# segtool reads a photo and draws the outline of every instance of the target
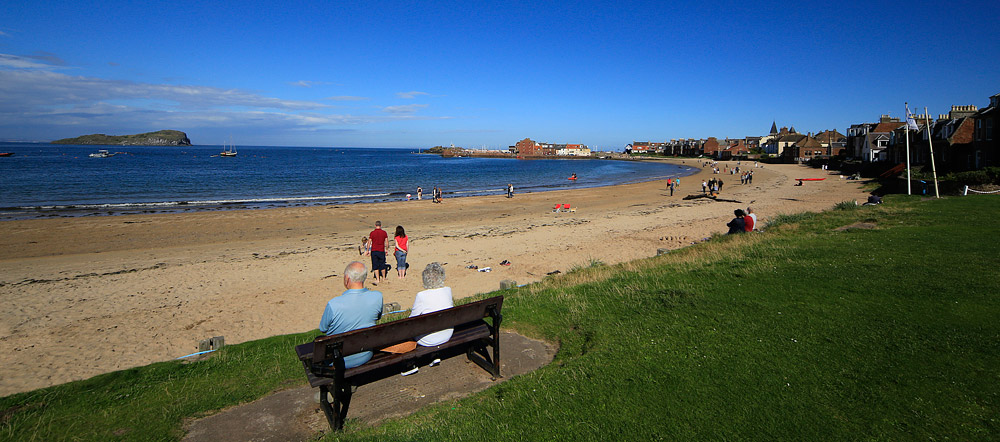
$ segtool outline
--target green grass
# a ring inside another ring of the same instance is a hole
[[[346,432],[326,438],[349,440],[647,440],[654,439],[857,440],[997,440],[1000,436],[1000,274],[995,268],[1000,253],[994,222],[1000,218],[1000,200],[986,196],[923,201],[915,198],[890,198],[885,205],[780,217],[762,234],[727,236],[654,258],[613,266],[593,265],[506,293],[504,325],[560,345],[553,364],[461,400],[446,402],[371,429],[349,419]],[[147,439],[148,434],[179,437],[181,420],[305,381],[290,347],[313,336],[309,333],[229,346],[219,357],[193,364],[162,363],[0,399],[3,418],[0,435],[3,439]],[[833,230],[859,221],[876,225],[874,229]]]

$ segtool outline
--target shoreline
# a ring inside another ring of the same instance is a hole
[[[707,168],[684,178],[673,198],[665,189],[665,180],[601,187],[518,194],[512,199],[497,195],[445,199],[443,204],[399,201],[371,204],[25,220],[5,221],[7,234],[0,238],[0,350],[9,356],[0,368],[0,396],[51,385],[55,380],[80,379],[115,370],[176,358],[196,351],[199,340],[218,335],[233,343],[316,329],[325,302],[341,293],[343,268],[352,260],[370,263],[356,252],[361,239],[379,219],[388,231],[402,224],[410,237],[410,269],[405,280],[397,280],[394,268],[387,280],[372,289],[382,291],[385,300],[408,308],[421,287],[420,272],[431,260],[443,263],[456,299],[496,290],[505,278],[523,284],[539,281],[555,270],[565,272],[594,261],[615,264],[655,255],[658,248],[682,248],[724,231],[734,209],[754,205],[760,227],[777,214],[829,209],[838,202],[865,197],[857,181],[838,180],[835,174],[794,165],[768,165],[755,171],[754,185],[741,185],[734,175],[714,175]],[[706,199],[683,200],[684,195],[701,194],[700,181],[716,177],[726,180],[722,196],[739,204]],[[794,187],[793,183],[806,172],[831,178]],[[577,212],[552,213],[555,203],[571,203]],[[134,342],[137,335],[161,344],[152,350]],[[466,269],[470,265],[493,268],[489,273]],[[504,259],[514,265],[499,266]]]

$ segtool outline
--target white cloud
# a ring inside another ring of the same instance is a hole
[[[43,51],[37,51],[32,55],[26,57],[29,58],[42,61],[52,66],[64,66],[67,64],[64,60],[52,53],[47,52]]]
[[[310,88],[314,86],[329,85],[333,83],[322,81],[313,81],[301,80],[296,82],[290,82],[287,84],[294,86],[301,87]]]
[[[388,106],[381,109],[385,112],[395,114],[407,114],[414,113],[417,109],[425,108],[429,105],[423,104],[412,104],[410,105],[404,105]]]
[[[39,63],[29,58],[8,54],[0,54],[0,68],[27,69],[51,69],[54,67],[48,64]]]
[[[369,97],[353,96],[332,96],[325,98],[326,100],[339,101],[362,101],[369,100]]]
[[[320,103],[267,97],[236,89],[225,89],[201,86],[140,83],[122,80],[109,80],[90,77],[74,76],[43,70],[0,70],[0,107],[82,104],[108,100],[161,100],[188,108],[237,107],[284,109],[293,110],[320,109],[328,106]],[[15,63],[23,66],[23,61]]]
[[[404,99],[414,99],[418,96],[425,96],[430,94],[426,92],[414,91],[408,92],[397,92],[397,97]]]

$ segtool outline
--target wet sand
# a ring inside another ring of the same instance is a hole
[[[5,355],[0,370],[0,396],[168,359],[196,352],[199,340],[218,335],[232,343],[315,329],[326,302],[343,291],[342,276],[346,263],[360,258],[356,248],[379,219],[390,233],[402,224],[410,237],[409,272],[405,280],[396,279],[394,267],[388,280],[373,288],[382,291],[386,302],[397,302],[407,309],[421,287],[420,272],[431,261],[446,263],[447,279],[457,298],[495,290],[503,278],[529,284],[556,270],[563,272],[595,260],[612,264],[655,255],[658,248],[681,248],[716,233],[723,233],[734,209],[753,206],[761,226],[777,214],[825,210],[842,201],[866,198],[857,181],[843,180],[829,172],[795,165],[769,165],[755,170],[753,185],[740,185],[738,175],[713,175],[709,169],[684,179],[672,198],[664,181],[542,193],[446,199],[441,205],[428,200],[335,206],[10,221],[0,223],[6,233],[0,239],[0,351]],[[742,203],[682,198],[688,194],[701,194],[701,180],[715,176],[726,181],[720,197]],[[555,203],[570,203],[577,212],[552,213]],[[794,178],[827,177],[795,187]],[[489,274],[465,268],[470,265],[493,268]],[[701,165],[695,160],[685,160],[684,165]]]

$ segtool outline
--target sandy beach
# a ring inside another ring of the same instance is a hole
[[[343,291],[343,269],[352,259],[370,263],[356,248],[379,219],[391,234],[396,225],[404,226],[410,238],[410,270],[405,280],[396,279],[394,267],[388,280],[372,288],[383,291],[385,302],[397,302],[407,309],[421,287],[420,272],[429,261],[446,262],[447,282],[458,298],[495,290],[504,278],[530,284],[557,270],[563,272],[595,260],[612,264],[655,255],[658,248],[681,248],[716,233],[723,233],[734,209],[753,206],[761,226],[777,214],[827,210],[838,202],[866,198],[857,181],[847,181],[830,172],[794,165],[769,165],[754,170],[754,184],[741,186],[738,175],[713,175],[709,169],[685,179],[671,198],[664,181],[542,193],[448,199],[435,205],[430,200],[353,205],[51,219],[2,222],[5,233],[0,240],[0,351],[4,356],[0,371],[0,395],[7,395],[112,371],[175,358],[197,351],[198,340],[223,335],[227,344],[316,329],[326,302]],[[701,194],[701,181],[715,176],[726,181],[719,198],[741,201],[683,200],[684,195]],[[577,212],[552,213],[555,203],[571,203]],[[827,177],[795,187],[794,178]],[[467,269],[468,265],[493,268],[489,273]],[[689,158],[683,164],[700,167],[700,162]]]

